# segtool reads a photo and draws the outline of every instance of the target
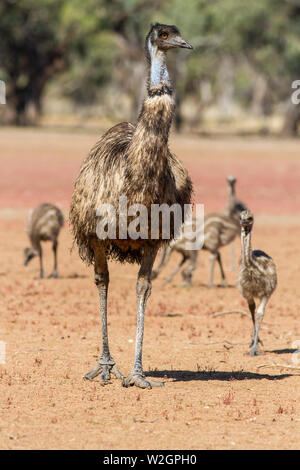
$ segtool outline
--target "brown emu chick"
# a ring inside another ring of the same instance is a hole
[[[235,190],[237,180],[235,176],[231,175],[227,175],[228,193],[228,200],[227,205],[223,213],[226,216],[234,218],[239,222],[240,218],[240,212],[248,209],[244,202],[243,202],[236,198],[236,188]]]
[[[239,232],[239,223],[234,219],[218,213],[210,213],[205,216],[204,221],[204,243],[202,249],[211,252],[211,258],[210,274],[209,283],[209,287],[213,287],[214,268],[216,259],[219,265],[222,279],[222,285],[226,286],[227,283],[221,259],[220,248],[232,242]],[[177,251],[182,255],[182,259],[179,264],[163,283],[169,283],[182,266],[186,263],[186,268],[181,272],[184,282],[183,286],[190,286],[192,283],[192,277],[197,266],[199,250],[186,250],[185,247],[187,241],[184,236],[181,239],[172,241],[168,246],[163,248],[160,260],[158,266],[152,273],[152,278],[155,279],[166,265],[172,252]]]
[[[232,175],[227,175],[228,193],[228,202],[223,214],[229,217],[233,218],[239,223],[241,211],[249,209],[245,204],[245,203],[236,198],[236,177]],[[231,255],[231,269],[234,270],[236,266],[235,263],[234,242],[230,243]]]
[[[277,284],[277,280],[276,267],[271,257],[262,251],[258,250],[252,251],[251,244],[251,234],[254,220],[253,215],[248,209],[240,213],[241,235],[241,257],[239,274],[238,279],[238,288],[242,296],[247,300],[253,323],[253,336],[249,352],[251,356],[258,355],[258,342],[262,343],[259,337],[259,329],[263,319],[266,305],[268,301],[275,289]],[[256,312],[255,298],[260,302]]]
[[[64,218],[62,213],[59,208],[51,204],[43,203],[38,206],[29,213],[28,217],[26,230],[31,243],[31,247],[25,248],[24,251],[24,265],[26,266],[35,256],[39,256],[40,262],[40,278],[44,278],[44,274],[41,241],[53,241],[54,263],[54,268],[50,277],[55,278],[59,277],[57,267],[57,256],[58,238],[60,230],[64,223]]]
[[[164,384],[146,379],[142,365],[142,353],[145,309],[147,300],[151,292],[151,271],[158,249],[164,243],[161,226],[159,232],[159,237],[151,239],[151,230],[148,231],[148,239],[121,238],[119,227],[116,234],[105,239],[96,235],[97,216],[95,211],[104,204],[110,204],[114,216],[117,221],[120,213],[119,204],[121,195],[127,197],[127,207],[141,203],[151,215],[151,204],[178,204],[182,207],[190,202],[192,186],[187,173],[177,158],[168,149],[168,137],[175,106],[172,83],[169,78],[166,61],[166,52],[171,48],[192,48],[181,36],[179,30],[174,26],[154,24],[146,38],[145,48],[149,66],[147,93],[136,125],[124,122],[113,127],[103,135],[84,161],[75,183],[70,212],[70,221],[82,260],[94,263],[95,281],[99,294],[102,329],[102,352],[96,367],[84,377],[91,380],[100,374],[100,380],[103,385],[109,383],[111,373],[122,380],[123,386],[127,387],[131,385],[149,389],[153,386]],[[124,378],[117,368],[109,350],[107,324],[107,295],[109,280],[108,261],[109,257],[121,262],[136,262],[140,264],[136,288],[138,308],[134,366],[128,377]],[[108,216],[107,227],[111,228],[115,221]]]

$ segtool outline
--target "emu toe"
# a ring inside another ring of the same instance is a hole
[[[252,347],[248,353],[245,354],[249,355],[253,357],[254,356],[264,355],[264,353],[259,351],[257,347],[256,348]]]
[[[100,375],[100,382],[103,386],[108,384],[112,382],[110,380],[111,378],[111,373],[118,379],[124,379],[124,377],[120,372],[114,363],[114,365],[108,364],[110,365],[107,365],[97,364],[95,368],[91,371],[86,374],[85,374],[83,378],[87,380],[92,380],[99,375]]]
[[[136,386],[143,389],[147,388],[148,389],[152,389],[152,387],[163,387],[164,383],[162,382],[154,381],[144,378],[146,377],[142,374],[136,373],[131,373],[127,377],[123,379],[122,384],[123,387]]]
[[[60,277],[58,272],[57,271],[53,271],[49,276],[49,278],[59,278]]]

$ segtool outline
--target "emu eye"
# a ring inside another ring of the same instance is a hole
[[[168,33],[165,32],[161,34],[162,39],[167,39],[168,37]]]

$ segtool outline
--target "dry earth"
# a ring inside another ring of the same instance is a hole
[[[0,293],[0,340],[6,343],[6,362],[0,366],[0,449],[299,449],[300,427],[300,405],[299,370],[280,367],[260,367],[273,363],[300,367],[295,342],[300,340],[300,302],[299,279],[300,255],[300,190],[299,142],[255,139],[203,139],[187,136],[171,136],[171,146],[189,169],[195,186],[195,201],[205,203],[206,212],[224,208],[227,196],[225,178],[228,173],[237,175],[239,197],[246,202],[256,215],[253,244],[273,256],[278,267],[279,285],[268,306],[261,336],[264,342],[264,355],[252,358],[246,355],[251,333],[251,320],[239,314],[214,316],[215,312],[247,309],[235,286],[237,271],[226,271],[231,287],[208,289],[209,256],[202,252],[193,288],[183,290],[179,274],[171,285],[163,287],[162,280],[172,269],[178,259],[175,255],[161,277],[154,282],[146,316],[144,350],[144,367],[148,375],[165,381],[164,389],[142,390],[136,388],[124,389],[117,380],[103,388],[98,381],[88,382],[82,380],[82,375],[93,367],[99,354],[100,334],[97,293],[92,281],[92,269],[82,264],[75,250],[70,253],[72,242],[67,224],[62,232],[59,249],[60,279],[38,280],[38,263],[36,259],[26,269],[22,264],[22,250],[28,243],[24,229],[27,209],[41,202],[52,202],[60,206],[67,215],[74,179],[84,156],[98,137],[94,134],[36,129],[20,130],[4,128],[0,130],[0,234],[1,240]],[[112,353],[124,375],[129,372],[133,363],[136,314],[135,301],[135,284],[137,267],[112,264],[109,298],[109,334]],[[47,272],[52,268],[51,246],[46,246],[45,257]],[[224,247],[223,252],[225,266],[230,266],[229,248]],[[239,240],[235,244],[238,263]]]

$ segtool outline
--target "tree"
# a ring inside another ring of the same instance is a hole
[[[281,102],[287,103],[286,108],[284,131],[285,135],[297,135],[300,119],[300,107],[291,104],[291,85],[294,80],[300,77],[300,0],[254,0],[250,2],[243,0],[216,0],[211,3],[212,28],[224,37],[220,47],[235,57],[244,56],[255,72],[265,79],[260,81],[274,107]]]
[[[56,74],[66,68],[68,64],[68,57],[67,50],[71,40],[70,31],[63,31],[61,27],[61,16],[63,4],[60,0],[40,0],[38,9],[34,0],[2,0],[0,7],[0,66],[3,71],[4,79],[7,84],[7,103],[11,112],[10,120],[16,124],[26,124],[28,120],[28,112],[31,105],[36,115],[40,114],[42,107],[42,97],[46,83]]]

